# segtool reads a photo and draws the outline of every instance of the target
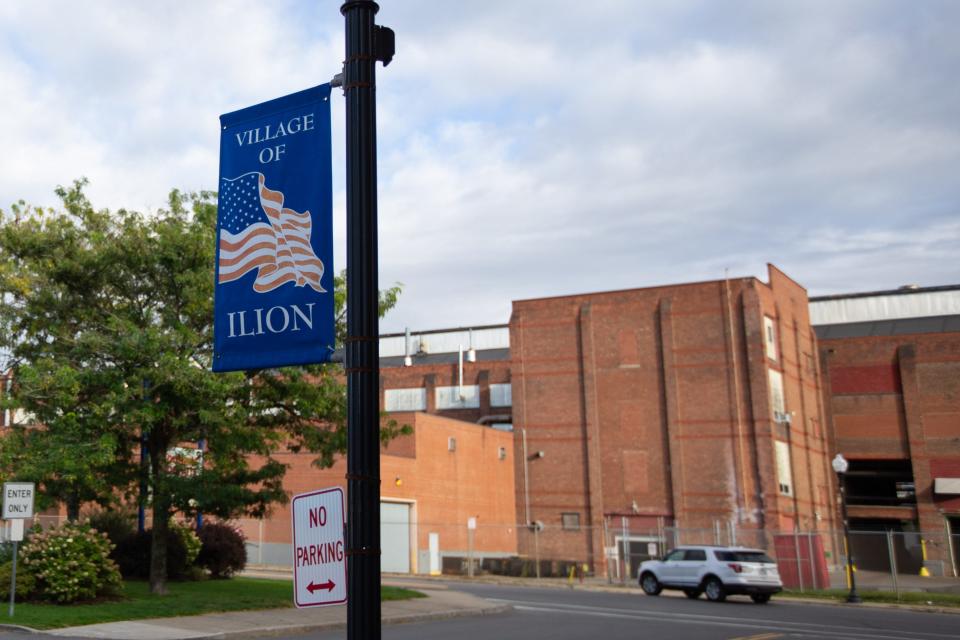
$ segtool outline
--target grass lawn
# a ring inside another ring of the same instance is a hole
[[[37,629],[48,629],[89,624],[150,618],[184,616],[216,612],[293,607],[292,582],[288,580],[272,580],[256,578],[235,578],[228,580],[212,580],[193,582],[168,582],[169,594],[164,596],[151,595],[146,581],[125,581],[126,599],[104,603],[67,605],[16,603],[14,616],[10,619],[5,605],[0,612],[0,623],[21,625]],[[382,601],[424,597],[418,592],[394,587],[382,586]]]
[[[899,600],[894,591],[857,591],[864,602],[892,603],[915,605],[923,605],[945,607],[960,607],[960,594],[950,593],[916,592],[901,592]],[[803,592],[796,590],[784,590],[783,595],[809,598],[813,598],[845,602],[849,592],[848,590],[832,589],[830,590],[807,590]]]

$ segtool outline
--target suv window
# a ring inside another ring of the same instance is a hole
[[[775,564],[775,561],[766,554],[758,551],[716,551],[715,554],[718,560],[726,562],[742,562],[768,564]]]
[[[664,562],[671,561],[675,561],[682,560],[685,552],[685,551],[681,549],[679,550],[674,550],[668,553],[663,559]]]
[[[705,550],[699,549],[693,549],[689,550],[686,550],[683,560],[688,561],[706,561],[706,554]]]

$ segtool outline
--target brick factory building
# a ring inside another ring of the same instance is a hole
[[[896,531],[896,557],[900,569],[915,574],[922,566],[935,575],[958,575],[960,544],[960,286],[923,288],[907,287],[900,290],[816,298],[811,300],[811,313],[815,320],[830,430],[830,448],[851,460],[846,480],[851,529],[866,532]],[[854,542],[862,567],[887,567],[888,551],[882,537],[865,533],[856,535]]]
[[[390,443],[381,456],[383,570],[422,573],[461,569],[466,555],[490,561],[512,557],[586,563],[595,574],[632,577],[637,563],[679,542],[757,545],[776,552],[780,565],[795,546],[798,556],[821,556],[834,567],[842,558],[837,482],[829,461],[839,451],[851,462],[845,481],[854,549],[860,569],[886,569],[891,547],[900,572],[957,576],[960,568],[960,285],[809,298],[805,289],[771,264],[766,282],[753,277],[516,301],[508,324],[380,336],[381,405],[388,416],[413,426],[414,433]],[[245,521],[252,563],[289,564],[289,513],[281,507],[269,521]],[[307,454],[282,454],[279,459],[292,465],[285,484],[291,494],[343,483],[344,460],[327,470],[312,469]],[[7,410],[0,418],[4,425],[19,421]]]
[[[412,426],[412,434],[399,437],[381,449],[381,563],[383,572],[410,573],[440,573],[446,557],[463,558],[472,552],[478,557],[504,558],[517,555],[517,538],[514,520],[513,438],[512,434],[438,416],[419,413],[395,415],[399,423]],[[291,517],[289,505],[275,507],[269,519],[240,521],[248,542],[248,559],[253,564],[291,565]],[[345,488],[346,460],[340,456],[331,468],[319,469],[312,466],[313,454],[302,452],[276,454],[273,458],[290,466],[283,483],[290,496],[336,485]],[[478,527],[471,532],[466,525],[471,517]]]
[[[509,326],[412,335],[404,351],[405,336],[386,336],[381,344],[385,410],[424,411],[497,426],[512,425],[515,437],[516,523],[538,523],[518,536],[520,554],[586,562],[598,573],[617,570],[606,559],[626,554],[632,564],[662,550],[667,530],[703,531],[708,538],[768,546],[776,532],[837,528],[833,483],[822,404],[816,342],[810,323],[806,290],[771,265],[768,283],[746,278],[514,302]]]

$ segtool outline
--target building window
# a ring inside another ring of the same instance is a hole
[[[784,495],[792,495],[792,471],[789,446],[786,442],[780,441],[775,442],[777,470],[777,479],[780,493]]]
[[[456,450],[456,439],[453,437],[448,437],[448,451],[453,452],[457,451]]]
[[[764,316],[765,351],[767,358],[776,361],[778,357],[775,326],[774,320],[770,317]]]
[[[507,456],[507,452],[506,447],[499,447],[498,452],[498,456],[499,460],[505,460]]]
[[[479,408],[480,404],[479,391],[479,386],[475,385],[466,385],[462,386],[437,386],[435,392],[437,410],[452,409]]]
[[[426,388],[405,388],[403,389],[386,389],[384,392],[384,401],[385,411],[389,412],[406,411],[426,411]]]
[[[783,383],[783,378],[782,373],[773,369],[768,369],[768,377],[770,397],[770,407],[775,421],[782,422],[786,420],[786,414]]]
[[[562,513],[562,528],[565,530],[580,530],[580,513]]]
[[[512,388],[510,383],[504,384],[489,384],[490,398],[490,403],[492,407],[508,407],[512,406]]]

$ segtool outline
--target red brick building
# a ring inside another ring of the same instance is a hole
[[[805,289],[771,265],[768,282],[746,278],[514,302],[508,337],[503,327],[387,337],[382,341],[384,405],[387,411],[424,411],[496,425],[512,425],[515,434],[516,522],[537,524],[518,539],[521,555],[585,561],[597,572],[614,571],[605,558],[629,554],[634,563],[668,544],[670,529],[701,530],[708,539],[767,545],[775,532],[835,528],[834,496],[820,390],[820,370]]]
[[[811,305],[816,321],[830,435],[830,448],[851,460],[845,481],[852,529],[859,531],[895,531],[899,569],[914,572],[924,565],[931,574],[957,575],[960,535],[960,286],[925,288],[906,288],[893,291],[814,298]],[[878,537],[860,533],[854,543],[861,565],[887,567],[887,548]]]

